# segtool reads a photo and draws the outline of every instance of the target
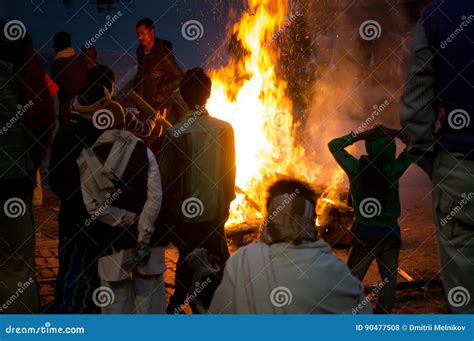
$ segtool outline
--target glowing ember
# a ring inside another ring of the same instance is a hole
[[[213,82],[213,91],[207,107],[212,116],[228,121],[235,130],[237,172],[236,185],[241,189],[260,207],[264,207],[265,192],[269,184],[281,177],[287,176],[299,178],[313,184],[317,182],[321,167],[306,157],[304,149],[296,143],[291,101],[285,96],[286,83],[277,78],[275,68],[278,57],[278,52],[271,42],[273,35],[283,26],[288,10],[288,0],[249,0],[249,11],[243,14],[242,19],[233,28],[231,33],[237,37],[246,51],[240,60],[231,60],[227,66],[210,72]],[[264,212],[258,212],[255,207],[245,200],[245,194],[238,194],[231,207],[231,214],[228,225],[261,218]],[[337,170],[324,197],[332,197],[336,194],[337,186],[342,180],[344,174]]]

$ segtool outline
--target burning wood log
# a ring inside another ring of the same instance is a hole
[[[321,237],[334,247],[348,248],[352,243],[352,234],[350,230],[354,219],[354,213],[352,208],[341,202],[333,200],[328,200],[324,209],[318,216],[318,231]]]
[[[236,225],[226,228],[226,237],[231,240],[236,247],[240,247],[249,243],[257,239],[260,232],[261,221],[256,221],[249,223],[236,224]]]
[[[236,186],[235,187],[235,193],[238,194],[244,195],[245,201],[258,212],[262,211],[261,210],[260,205],[248,196],[240,187]]]

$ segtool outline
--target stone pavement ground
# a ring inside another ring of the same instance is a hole
[[[400,266],[407,272],[416,279],[433,279],[426,287],[397,291],[397,303],[394,310],[395,313],[410,314],[433,314],[446,313],[445,296],[439,284],[439,274],[438,253],[434,231],[429,217],[426,213],[428,203],[421,203],[404,210],[401,224],[404,241],[400,256]],[[54,299],[54,288],[58,267],[58,229],[57,220],[59,203],[49,187],[44,186],[44,206],[35,208],[36,234],[37,247],[36,252],[37,278],[43,307],[49,305]],[[176,263],[178,258],[178,251],[172,247],[166,249],[166,262],[167,270],[165,274],[167,300],[174,291],[174,280]],[[365,286],[370,286],[379,281],[379,277],[376,265],[374,261],[364,281]],[[346,249],[334,249],[335,254],[345,262],[350,252]],[[186,307],[183,312],[190,313],[190,308]],[[235,247],[230,244],[231,252],[235,251]],[[399,282],[405,282],[403,278],[399,277]]]

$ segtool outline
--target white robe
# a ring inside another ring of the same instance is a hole
[[[262,243],[253,243],[238,250],[227,262],[222,281],[215,293],[209,311],[213,314],[303,314],[358,313],[372,313],[370,302],[365,302],[363,309],[356,309],[365,299],[363,286],[359,280],[352,276],[347,265],[333,254],[329,245],[323,239],[318,241],[299,245],[283,243],[269,245]]]

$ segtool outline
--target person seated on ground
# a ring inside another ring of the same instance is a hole
[[[102,99],[107,99],[109,92],[101,85],[95,84],[82,96],[97,100],[88,105],[99,105],[92,118],[95,128],[102,132],[93,145],[83,149],[77,161],[80,175],[80,186],[84,204],[90,217],[85,224],[96,225],[90,234],[99,245],[102,253],[98,261],[98,272],[101,283],[101,287],[95,296],[103,313],[118,313],[122,314],[141,313],[166,313],[166,299],[164,279],[165,265],[164,247],[154,247],[157,238],[154,225],[161,208],[162,196],[161,180],[158,165],[154,155],[144,142],[129,132],[120,129],[125,123],[124,112],[120,106],[102,105]],[[101,301],[100,297],[106,297],[111,294],[110,301]]]
[[[332,253],[329,244],[318,238],[315,226],[316,216],[316,193],[306,184],[296,180],[280,180],[269,187],[266,207],[268,214],[263,226],[262,236],[263,242],[255,242],[238,250],[226,263],[222,281],[214,295],[209,312],[213,314],[306,314],[349,313],[370,313],[372,308],[364,299],[364,288],[359,280],[352,276],[348,267]]]
[[[398,261],[401,244],[401,235],[398,220],[401,214],[399,192],[399,180],[411,163],[406,150],[396,159],[396,145],[393,139],[399,135],[399,131],[380,126],[358,134],[354,133],[332,140],[329,144],[329,149],[338,163],[348,175],[350,183],[351,199],[356,218],[352,228],[353,238],[352,247],[348,261],[348,265],[353,275],[362,281],[374,259],[376,259],[383,286],[380,293],[375,313],[391,313],[395,303],[398,268]],[[360,160],[348,153],[345,148],[360,140],[365,140],[365,144],[368,155],[362,156]]]
[[[131,132],[141,139],[146,138],[151,135],[157,123],[159,117],[159,113],[157,110],[154,115],[149,117],[142,122],[132,110],[127,108],[125,111],[125,125],[124,130]],[[111,96],[114,95],[115,85],[115,73],[108,67],[104,65],[97,65],[88,72],[87,77],[87,89],[97,84],[99,84],[105,87]],[[72,122],[79,118],[81,114],[73,110]],[[122,104],[114,96],[113,100]],[[76,105],[76,110],[77,109],[77,102]]]

